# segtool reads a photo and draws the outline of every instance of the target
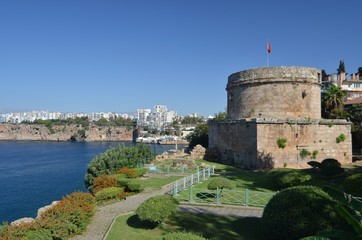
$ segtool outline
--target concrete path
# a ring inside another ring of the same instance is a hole
[[[172,184],[168,185],[159,190],[145,192],[129,197],[125,200],[107,206],[97,207],[95,215],[91,223],[87,228],[86,232],[82,235],[71,238],[71,240],[102,240],[111,226],[114,219],[120,215],[135,211],[142,202],[151,197],[158,195],[163,195],[171,189]],[[200,213],[232,216],[237,217],[261,217],[263,213],[263,208],[248,207],[240,206],[213,205],[191,204],[181,204],[177,210],[182,211],[196,213]]]
[[[135,211],[141,203],[151,197],[158,195],[163,195],[171,189],[171,185],[168,185],[159,190],[150,191],[127,197],[127,199],[113,204],[96,208],[96,212],[90,225],[87,227],[86,232],[82,235],[71,238],[73,240],[102,240],[112,223],[114,219],[118,216],[126,213]]]

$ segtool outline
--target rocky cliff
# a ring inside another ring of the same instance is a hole
[[[79,141],[132,141],[132,130],[128,127],[113,127],[115,126],[105,127],[93,126],[85,127],[74,125],[56,125],[49,127],[44,125],[22,124],[0,124],[0,140],[27,140],[50,141],[68,141],[72,140]]]

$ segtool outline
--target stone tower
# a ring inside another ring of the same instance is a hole
[[[266,67],[246,70],[235,73],[229,76],[227,86],[227,119],[223,121],[209,121],[209,148],[216,152],[220,161],[241,167],[254,169],[272,166],[276,167],[291,166],[304,166],[309,161],[314,160],[321,161],[326,158],[334,158],[342,162],[352,162],[350,123],[345,120],[321,120],[321,71],[315,68],[301,67]],[[282,138],[286,143],[284,147],[277,143]],[[337,142],[337,137],[344,135],[344,141]]]

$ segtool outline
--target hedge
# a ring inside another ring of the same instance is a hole
[[[286,188],[294,186],[300,185],[305,182],[310,180],[312,176],[308,174],[301,171],[302,170],[283,168],[276,168],[271,170],[266,174],[266,175],[273,185],[278,189]]]
[[[165,195],[161,195],[163,196],[157,196],[150,198],[145,201],[137,208],[136,213],[137,214],[139,219],[143,221],[149,221],[158,224],[162,222],[167,218],[175,213],[177,209],[178,205],[178,201],[172,197]]]
[[[123,188],[117,187],[111,187],[103,189],[95,194],[96,200],[99,201],[104,201],[112,199],[117,198],[119,194],[121,194],[123,192]]]
[[[354,174],[346,178],[343,183],[344,191],[347,193],[357,197],[362,197],[362,174],[360,173],[358,174]]]
[[[262,217],[262,225],[265,230],[272,239],[298,239],[316,234],[318,231],[329,230],[346,226],[345,222],[338,214],[334,207],[337,203],[329,195],[319,188],[312,186],[299,186],[285,189],[274,195],[265,208]]]

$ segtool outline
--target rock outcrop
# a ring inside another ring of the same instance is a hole
[[[24,140],[47,141],[68,141],[72,140],[81,141],[132,141],[132,129],[129,129],[129,127],[120,127],[108,126],[104,127],[94,126],[84,127],[76,125],[56,125],[49,127],[44,125],[24,124],[0,124],[0,140]]]

